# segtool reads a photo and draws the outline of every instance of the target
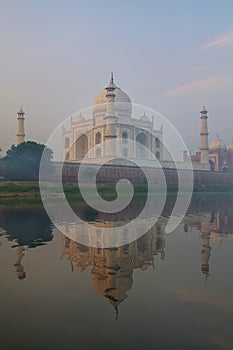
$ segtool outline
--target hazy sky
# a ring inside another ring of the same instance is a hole
[[[90,106],[96,94],[108,83],[111,70],[115,75],[115,83],[127,92],[133,102],[155,109],[168,118],[179,130],[190,149],[195,150],[199,143],[199,111],[204,103],[209,111],[209,121],[210,139],[215,138],[217,133],[229,144],[233,136],[233,0],[162,1],[150,0],[85,1],[33,0],[0,0],[0,46],[1,54],[0,77],[1,134],[0,145],[4,150],[16,142],[17,112],[22,104],[26,114],[26,139],[45,143],[51,132],[64,118],[81,109]]]

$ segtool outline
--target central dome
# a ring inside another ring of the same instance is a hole
[[[129,118],[131,117],[132,109],[132,104],[130,99],[128,95],[122,90],[117,86],[116,86],[113,81],[113,77],[112,75],[110,83],[115,89],[113,92],[115,96],[114,101],[114,106],[115,116],[120,118],[123,117]],[[107,91],[105,87],[95,98],[93,102],[93,116],[94,118],[103,117],[106,115],[107,109],[108,98],[106,97]]]

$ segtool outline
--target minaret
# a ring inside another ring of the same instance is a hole
[[[106,116],[105,115],[104,120],[106,125],[105,130],[105,141],[110,140],[111,140],[112,143],[110,148],[105,150],[105,154],[115,154],[115,143],[113,143],[115,138],[117,137],[115,124],[118,118],[114,115],[114,104],[115,96],[114,91],[116,88],[113,79],[113,73],[111,73],[111,77],[110,82],[107,86],[106,88],[107,92],[106,96],[108,100]]]
[[[189,158],[187,150],[184,150],[183,153],[183,162],[187,163],[189,160]]]
[[[201,111],[200,110],[201,116],[201,125],[200,142],[200,146],[201,158],[200,162],[203,164],[209,164],[208,151],[209,151],[208,142],[208,133],[207,120],[208,116],[207,115],[208,111],[206,109],[204,105]]]
[[[17,114],[18,114],[18,122],[17,139],[17,143],[18,145],[24,142],[25,141],[24,124],[24,120],[25,120],[24,116],[25,114],[22,108],[22,106]]]

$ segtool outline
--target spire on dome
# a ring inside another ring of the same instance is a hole
[[[114,80],[113,73],[112,71],[111,74],[110,84],[114,84]]]
[[[128,95],[122,90],[117,86],[115,85],[115,81],[113,75],[114,74],[110,72],[110,80],[108,81],[108,85],[104,87],[104,88],[96,97],[93,102],[93,118],[100,117],[105,117],[106,115],[106,111],[109,100],[106,93],[106,89],[111,90],[114,88],[115,100],[113,101],[117,102],[115,105],[115,109],[117,113],[117,114],[124,115],[123,119],[125,122],[129,119],[127,118],[131,118],[132,110],[132,103]],[[113,85],[112,83],[113,80]]]

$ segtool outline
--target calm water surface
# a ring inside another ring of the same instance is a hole
[[[138,240],[126,246],[112,249],[91,248],[78,244],[55,229],[41,206],[36,205],[0,206],[0,274],[1,278],[0,299],[0,328],[2,349],[173,349],[233,349],[233,280],[232,276],[233,256],[233,197],[212,196],[205,198],[195,197],[182,224],[170,235],[165,234],[166,223],[173,201],[168,201],[163,216],[149,232]],[[101,223],[102,218],[81,209],[83,215]],[[137,215],[140,205],[135,204],[130,209],[130,217]],[[118,221],[115,217],[113,223]]]

